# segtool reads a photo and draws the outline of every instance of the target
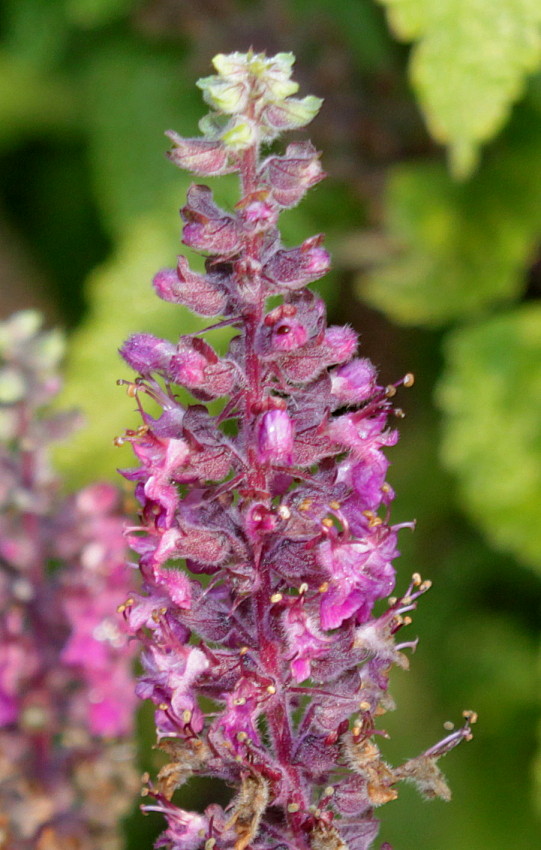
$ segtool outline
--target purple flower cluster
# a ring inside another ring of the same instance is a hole
[[[50,442],[64,439],[76,423],[73,414],[46,414],[46,408],[59,389],[57,369],[63,343],[57,333],[40,331],[40,316],[30,312],[18,313],[0,326],[0,846],[13,850],[62,850],[76,847],[82,850],[112,850],[119,846],[118,820],[128,808],[135,783],[129,739],[133,731],[134,708],[132,667],[133,651],[114,611],[127,594],[124,525],[117,489],[108,484],[94,484],[67,498],[60,498],[58,483],[49,465]]]
[[[139,377],[133,382],[122,381],[139,406],[143,425],[118,440],[131,442],[140,466],[122,473],[134,483],[142,520],[129,536],[143,575],[143,592],[122,605],[128,627],[143,645],[138,695],[155,703],[157,734],[171,760],[144,790],[155,802],[143,808],[163,812],[168,826],[156,846],[184,850],[271,850],[367,850],[379,831],[373,808],[396,797],[396,782],[412,778],[427,796],[450,796],[435,760],[470,733],[470,713],[464,727],[418,758],[392,769],[382,758],[375,740],[377,716],[393,706],[387,691],[390,666],[408,666],[403,650],[415,647],[415,640],[395,640],[428,584],[415,575],[405,593],[375,615],[374,605],[394,591],[398,527],[388,519],[393,490],[386,480],[388,462],[382,450],[396,442],[398,432],[388,425],[397,386],[380,387],[372,362],[357,355],[357,334],[349,327],[327,326],[324,302],[305,287],[326,273],[331,262],[318,234],[294,248],[283,247],[277,225],[280,212],[295,205],[323,176],[318,154],[309,142],[290,143],[283,155],[263,150],[280,132],[305,126],[321,106],[317,97],[294,98],[298,86],[291,79],[292,54],[272,56],[250,53],[214,57],[215,74],[198,82],[212,111],[201,123],[203,138],[185,139],[171,132],[171,161],[203,177],[239,172],[242,197],[231,212],[218,208],[208,187],[192,184],[182,211],[184,244],[206,256],[204,274],[192,270],[183,256],[175,269],[160,270],[153,282],[158,296],[216,320],[208,330],[230,325],[235,334],[223,356],[198,334],[181,336],[175,344],[145,333],[130,337],[120,352]],[[202,812],[185,811],[172,802],[173,791],[194,774],[220,779],[237,790],[228,808],[212,804]],[[189,391],[197,402],[186,406],[178,401],[176,386]],[[158,417],[144,409],[145,396],[162,408]],[[408,374],[399,384],[412,385]]]

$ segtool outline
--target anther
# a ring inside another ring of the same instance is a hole
[[[331,797],[333,796],[335,792],[335,788],[334,787],[329,785],[325,788],[323,793],[325,797]]]
[[[239,654],[242,656],[246,655],[248,653],[249,649],[247,646],[243,646],[239,651]]]
[[[246,704],[246,698],[244,697],[240,697],[233,700],[233,704],[236,706],[241,706]]]
[[[422,581],[421,575],[417,572],[414,572],[412,576],[412,580],[413,584],[417,587],[421,585]]]
[[[288,813],[295,813],[299,811],[301,806],[297,803],[291,803],[287,805],[287,809]]]
[[[204,849],[205,850],[213,850],[214,847],[216,843],[216,839],[214,838],[210,838],[205,842]]]
[[[283,594],[279,592],[272,594],[270,598],[270,602],[273,604],[279,603],[283,598]]]
[[[244,731],[240,731],[236,734],[236,738],[239,743],[243,743],[247,741],[248,740],[248,736],[246,732]]]
[[[423,580],[420,586],[420,590],[425,591],[431,588],[432,584],[432,580]]]
[[[363,711],[368,711],[371,707],[369,702],[365,700],[362,700],[359,705],[360,710]],[[359,731],[360,733],[360,728]]]
[[[334,525],[334,523],[332,518],[326,517],[321,522],[321,524],[325,527],[331,529]]]
[[[163,711],[167,711],[169,707],[167,703],[163,702],[158,705],[158,708]]]
[[[286,520],[288,520],[291,516],[291,512],[288,506],[284,505],[280,505],[277,511],[277,512],[281,519]]]
[[[306,593],[309,589],[309,585],[306,582],[302,582],[298,589],[299,594],[302,595]]]
[[[182,719],[185,725],[187,725],[191,722],[193,714],[191,710],[187,709],[185,709],[182,715]]]
[[[323,582],[319,587],[318,589],[320,593],[324,593],[328,591],[329,587],[329,583],[327,582]]]
[[[268,693],[271,695],[277,694],[276,693],[276,687],[273,685],[269,685],[266,689],[267,693]]]
[[[404,419],[406,415],[404,411],[400,408],[394,408],[393,410],[393,414],[396,418],[400,419]]]
[[[120,447],[124,445],[126,441],[124,437],[118,436],[113,439],[113,445],[116,447]]]
[[[413,373],[408,373],[404,376],[403,381],[403,386],[407,388],[412,387],[415,381],[415,377]]]
[[[445,729],[448,731],[452,731],[455,727],[454,723],[451,721],[445,721],[443,725],[444,729]]]
[[[331,509],[336,511],[340,509],[340,502],[334,500],[329,503],[329,506]]]
[[[466,710],[462,712],[462,715],[469,723],[474,724],[478,721],[478,716],[477,712],[470,710]]]
[[[388,385],[385,389],[385,395],[387,398],[391,398],[395,396],[397,391],[395,386],[393,385]]]

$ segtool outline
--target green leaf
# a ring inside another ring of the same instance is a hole
[[[485,532],[495,546],[511,552],[525,563],[541,570],[541,402],[541,304],[527,304],[512,312],[473,326],[460,329],[451,334],[446,345],[447,366],[439,388],[439,402],[444,414],[442,451],[444,462],[457,476],[463,507]]]
[[[379,0],[387,9],[390,24],[399,38],[416,41],[411,58],[411,78],[431,133],[436,140],[449,146],[450,164],[455,176],[464,177],[470,174],[477,164],[480,146],[495,135],[506,121],[512,104],[520,97],[526,76],[536,70],[541,63],[541,4],[536,0]]]
[[[489,153],[478,172],[466,183],[455,183],[441,164],[400,165],[391,172],[386,193],[387,251],[370,273],[359,279],[360,296],[399,323],[434,326],[445,324],[515,298],[523,291],[529,266],[541,233],[541,114],[529,105],[523,105],[499,143]]]

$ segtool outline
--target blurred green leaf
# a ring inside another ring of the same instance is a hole
[[[0,53],[0,148],[8,147],[18,143],[28,133],[72,132],[76,127],[78,111],[74,92],[67,81],[53,74],[44,74],[30,63],[3,49]]]
[[[399,38],[416,41],[411,60],[411,78],[430,130],[436,140],[449,146],[451,169],[456,176],[464,177],[471,173],[477,163],[480,145],[494,136],[507,119],[511,106],[520,96],[526,75],[536,70],[541,62],[541,4],[536,0],[378,0],[387,7],[390,24]]]
[[[446,465],[457,474],[463,507],[486,533],[494,544],[536,568],[541,569],[541,395],[541,304],[527,304],[510,313],[493,318],[479,325],[455,330],[446,344],[447,366],[439,387],[439,401],[444,413],[442,454]]]
[[[391,173],[386,195],[387,255],[373,271],[359,280],[359,290],[362,297],[400,323],[434,326],[448,323],[517,297],[525,287],[526,273],[541,233],[541,117],[537,110],[525,105],[518,110],[512,125],[469,182],[456,184],[442,165],[426,163],[396,167]]]
[[[20,61],[43,71],[56,67],[64,57],[65,50],[70,34],[65,9],[65,0],[4,0],[2,7],[3,38],[6,50]]]
[[[139,5],[139,0],[65,0],[66,10],[67,16],[75,25],[87,28],[99,26],[110,22],[124,15],[132,9],[136,4]]]
[[[105,223],[113,234],[121,234],[135,216],[156,208],[171,192],[180,172],[166,160],[165,152],[170,145],[163,135],[168,128],[189,136],[196,132],[197,121],[205,111],[191,79],[187,81],[177,58],[153,52],[143,46],[119,40],[94,53],[87,69],[86,82],[86,116],[90,137],[90,155],[97,199],[103,211]]]

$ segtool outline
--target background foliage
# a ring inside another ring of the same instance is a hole
[[[334,321],[350,321],[360,330],[364,353],[378,363],[384,382],[414,370],[416,387],[400,400],[407,412],[399,446],[392,451],[397,521],[417,517],[416,534],[403,537],[399,575],[402,588],[413,569],[434,580],[434,588],[419,608],[413,627],[422,640],[409,673],[396,675],[394,690],[399,710],[387,720],[389,757],[409,757],[438,738],[443,720],[458,720],[461,709],[473,707],[482,714],[474,743],[452,755],[445,765],[455,794],[453,803],[422,803],[409,789],[383,812],[383,837],[400,850],[500,850],[538,846],[540,790],[535,778],[539,700],[537,665],[541,593],[541,8],[536,0],[103,0],[3,0],[0,24],[0,311],[39,305],[52,320],[72,329],[65,402],[84,408],[89,427],[57,457],[71,482],[79,484],[131,461],[112,445],[112,437],[130,425],[131,403],[114,383],[125,371],[115,351],[130,331],[148,331],[172,337],[193,329],[195,320],[154,298],[149,281],[159,267],[172,264],[179,249],[177,208],[182,205],[188,178],[165,160],[164,129],[192,135],[203,109],[193,81],[206,73],[215,52],[234,50],[294,50],[303,91],[327,98],[311,132],[330,178],[284,219],[285,237],[290,244],[324,229],[335,258],[336,271],[322,286]],[[127,848],[149,846],[158,824],[135,814],[127,827]],[[148,762],[150,727],[144,712],[141,719],[142,752]],[[234,188],[226,181],[216,185],[223,204],[229,204]],[[192,807],[203,792],[192,787]]]

